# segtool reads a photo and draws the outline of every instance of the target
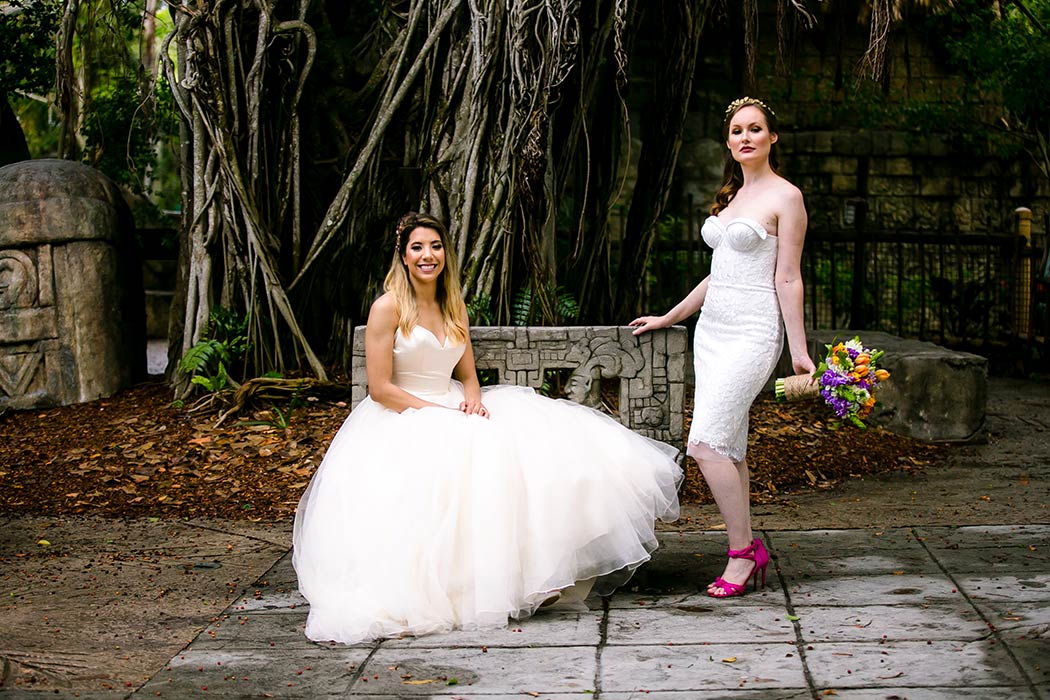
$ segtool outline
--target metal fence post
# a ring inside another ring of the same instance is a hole
[[[866,278],[865,243],[866,213],[867,203],[864,198],[853,198],[847,201],[847,208],[852,207],[854,232],[853,265],[850,304],[850,327],[860,330],[866,328],[867,321],[865,312],[863,295]]]
[[[1020,207],[1015,210],[1016,219],[1017,247],[1016,261],[1017,265],[1017,272],[1014,314],[1014,323],[1016,335],[1021,338],[1029,338],[1031,330],[1030,320],[1031,314],[1032,265],[1031,234],[1032,211],[1025,207]]]

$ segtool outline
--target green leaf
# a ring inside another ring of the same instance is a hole
[[[191,378],[191,383],[201,386],[209,392],[213,392],[217,390],[213,383],[212,379],[198,375]]]

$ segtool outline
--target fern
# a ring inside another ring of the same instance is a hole
[[[247,335],[248,319],[222,307],[216,307],[210,312],[208,333],[201,340],[188,350],[179,363],[179,370],[183,373],[189,375],[191,383],[201,387],[211,394],[226,389],[230,383],[229,367],[242,357],[247,350],[249,345]]]
[[[516,326],[529,326],[532,319],[532,314],[533,294],[530,286],[526,285],[515,294],[511,312],[512,316],[512,324]]]
[[[181,359],[179,367],[182,372],[189,374],[195,374],[207,371],[212,364],[229,358],[225,345],[220,341],[211,338],[210,340],[202,340],[188,350],[185,356]]]
[[[469,322],[472,326],[477,325],[492,325],[491,298],[487,293],[479,292],[472,297],[470,301],[466,303]]]
[[[515,295],[511,310],[513,325],[518,326],[533,325],[540,313],[535,295],[530,285],[525,285]],[[557,325],[563,325],[575,322],[579,316],[580,310],[579,305],[572,293],[559,286],[549,288],[549,292],[554,301],[553,316],[552,322]]]
[[[560,287],[556,291],[557,296],[556,307],[555,311],[560,323],[569,322],[574,322],[578,319],[580,312],[579,304],[573,295],[569,292]]]

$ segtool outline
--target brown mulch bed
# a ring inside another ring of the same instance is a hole
[[[111,398],[59,408],[0,413],[0,512],[43,515],[93,514],[117,517],[211,517],[262,520],[290,518],[301,494],[348,411],[347,402],[333,399],[307,401],[290,409],[287,404],[256,411],[250,417],[228,420],[216,428],[217,413],[195,413],[171,405],[172,392],[165,384],[153,383],[132,387]],[[820,402],[780,405],[763,395],[752,408],[749,459],[755,501],[773,501],[793,491],[831,488],[848,478],[893,471],[913,471],[942,461],[949,448],[927,444],[878,429],[828,428],[829,410]],[[689,459],[681,499],[686,504],[710,503],[710,496],[694,463]]]

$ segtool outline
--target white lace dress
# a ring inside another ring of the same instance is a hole
[[[771,375],[782,352],[784,332],[779,304],[774,285],[778,241],[759,222],[745,218],[736,218],[726,221],[712,215],[705,222],[701,231],[704,241],[714,249],[708,290],[695,331],[694,346],[695,383],[694,412],[689,435],[690,444],[703,444],[734,461],[741,461],[746,455],[749,407]]]
[[[316,641],[333,640],[349,643],[383,637],[505,625],[509,618],[527,616],[554,591],[596,576],[595,592],[607,593],[626,580],[657,546],[653,521],[678,519],[677,488],[683,475],[675,460],[678,449],[640,436],[605,415],[571,402],[545,398],[524,387],[502,386],[482,390],[491,420],[439,407],[393,412],[367,397],[344,422],[299,504],[293,531],[293,560],[300,590],[310,603],[306,635]],[[406,337],[395,333],[393,379],[401,388],[442,406],[457,407],[463,397],[462,385],[450,376],[465,346],[441,342],[419,325]]]

